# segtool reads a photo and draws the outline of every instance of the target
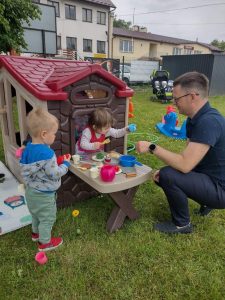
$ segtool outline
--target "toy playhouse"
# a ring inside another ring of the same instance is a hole
[[[15,156],[15,151],[27,137],[27,133],[25,119],[28,112],[34,107],[41,106],[57,117],[60,123],[60,127],[55,142],[52,146],[57,156],[68,153],[74,154],[76,141],[80,133],[86,125],[88,120],[89,114],[97,107],[105,107],[111,112],[116,122],[115,127],[122,128],[128,124],[129,97],[133,96],[133,91],[127,87],[125,83],[105,70],[99,65],[87,62],[31,58],[14,56],[0,56],[0,116],[5,157],[6,164],[13,174],[21,181],[19,166],[19,161]],[[97,192],[69,171],[62,179],[62,185],[58,192],[58,207],[70,206],[74,201],[83,200],[96,195]],[[126,137],[116,139],[112,138],[110,144],[106,145],[105,151],[114,150],[121,153],[126,152]]]

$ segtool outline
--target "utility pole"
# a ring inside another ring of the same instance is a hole
[[[133,23],[132,21],[133,25],[133,30],[134,28],[134,17],[135,13],[135,9],[134,7],[133,14]],[[134,50],[134,41],[132,36],[132,53]]]

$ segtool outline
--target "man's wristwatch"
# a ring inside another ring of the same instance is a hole
[[[149,145],[149,151],[152,155],[153,154],[156,148],[156,145],[152,143],[152,144]]]

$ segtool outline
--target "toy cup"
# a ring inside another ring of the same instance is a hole
[[[42,265],[46,263],[48,260],[47,256],[46,256],[45,252],[41,251],[42,252],[38,252],[35,257],[35,259],[38,263]]]
[[[72,156],[72,157],[74,164],[79,164],[80,162],[80,155],[76,154]]]
[[[97,167],[92,167],[89,172],[90,172],[90,177],[94,179],[98,177],[99,175],[99,171]]]

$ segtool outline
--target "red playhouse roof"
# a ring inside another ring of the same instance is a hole
[[[68,97],[67,91],[63,91],[63,88],[84,78],[92,74],[96,74],[113,84],[117,89],[115,94],[119,97],[129,97],[133,95],[133,90],[127,87],[124,82],[105,70],[99,65],[84,61],[54,60],[35,58],[12,56],[8,56],[0,55],[0,68],[4,67],[20,84],[36,97],[41,100],[66,100]]]

